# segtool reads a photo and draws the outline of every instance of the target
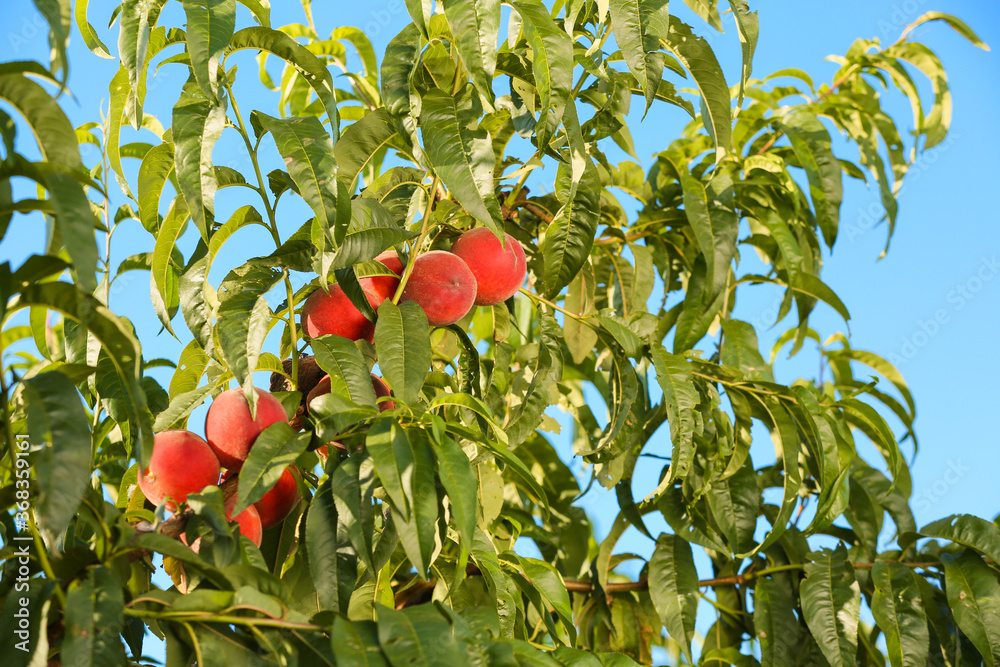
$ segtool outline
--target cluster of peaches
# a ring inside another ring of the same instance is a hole
[[[205,439],[187,430],[168,430],[155,435],[152,457],[147,468],[139,475],[138,484],[147,499],[157,505],[166,502],[166,508],[174,512],[189,494],[220,483],[240,470],[259,434],[271,424],[289,419],[279,399],[259,388],[255,419],[240,387],[222,392],[210,405],[205,424]],[[446,326],[460,321],[477,305],[490,306],[502,303],[517,293],[526,276],[526,259],[520,244],[508,234],[503,245],[491,230],[476,227],[460,236],[449,251],[433,250],[416,256],[400,300],[416,302],[425,311],[430,326]],[[354,305],[338,285],[330,284],[328,292],[319,288],[305,302],[301,316],[303,330],[312,338],[324,335],[339,335],[354,341],[364,339],[373,342],[374,326]],[[258,501],[235,517],[231,516],[238,497],[232,493],[225,499],[226,519],[238,521],[241,533],[259,546],[263,530],[280,523],[299,502],[298,469],[289,465],[273,488]],[[373,309],[394,296],[406,267],[392,249],[375,258],[396,275],[359,278],[362,289]],[[306,407],[317,396],[330,392],[330,377],[326,374],[302,401]],[[391,390],[379,377],[371,375],[377,398],[391,397]],[[392,400],[382,400],[379,405],[382,411],[395,407]],[[326,445],[316,450],[322,460],[328,455]]]

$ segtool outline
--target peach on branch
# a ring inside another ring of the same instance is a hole
[[[503,247],[495,234],[484,226],[467,231],[458,238],[451,248],[451,252],[462,258],[466,263],[475,277],[477,282],[476,305],[489,306],[500,304],[515,294],[523,283],[527,272],[525,255],[522,247],[514,238],[506,233]]]
[[[263,529],[267,529],[280,523],[284,520],[299,501],[299,493],[297,480],[300,473],[295,466],[287,466],[283,472],[277,483],[258,501],[251,506],[257,511]],[[223,483],[237,471],[227,470],[222,477]]]
[[[476,277],[462,258],[452,252],[433,250],[418,256],[413,262],[411,273],[402,294],[402,300],[415,302],[425,311],[430,326],[446,326],[459,321],[472,309],[476,298]]]
[[[205,433],[208,444],[215,453],[223,467],[238,470],[242,465],[256,439],[264,429],[277,422],[287,421],[287,415],[280,401],[268,392],[261,389],[256,389],[258,396],[255,419],[251,417],[249,405],[241,388],[234,388],[223,392],[215,398],[208,411],[205,424]]]
[[[372,343],[374,331],[374,323],[368,320],[354,305],[340,286],[336,284],[330,284],[328,295],[321,287],[308,297],[303,307],[301,317],[302,328],[310,338],[314,338],[323,335],[337,335],[353,340],[365,339]],[[399,279],[393,276],[371,276],[358,279],[361,287],[370,305],[375,309],[386,299],[394,295]]]
[[[261,545],[263,532],[261,518],[254,506],[249,507],[234,518],[232,514],[238,498],[235,493],[225,499],[224,504],[227,521],[236,521],[239,525],[241,534],[249,539],[257,546]],[[180,534],[180,540],[197,554],[200,550],[201,538],[196,538],[189,546],[185,532]]]
[[[185,430],[167,430],[155,435],[153,451],[148,467],[139,475],[138,484],[146,498],[156,506],[168,498],[167,507],[174,511],[178,504],[185,501],[188,494],[200,492],[204,487],[219,484],[220,463],[216,455],[204,439],[193,433]]]

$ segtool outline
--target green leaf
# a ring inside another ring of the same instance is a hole
[[[218,79],[219,61],[234,34],[235,26],[236,4],[235,0],[182,0],[186,18],[187,52],[190,58],[192,71],[196,80],[207,98],[216,100],[219,96],[219,84]]]
[[[468,71],[475,86],[485,98],[492,102],[494,98],[492,87],[497,58],[501,0],[444,0],[442,3],[447,21],[454,38],[454,43],[465,67]]]
[[[319,120],[313,117],[278,119],[259,112],[253,113],[263,128],[271,133],[278,149],[300,194],[315,214],[313,242],[321,252],[324,248],[326,239],[331,238],[336,245],[343,239],[349,221],[338,215],[338,194],[337,171],[333,143]]]
[[[785,117],[782,121],[782,127],[789,138],[794,152],[807,176],[813,205],[816,213],[816,218],[828,247],[832,247],[837,237],[840,209],[843,197],[842,168],[832,151],[830,133],[815,115],[800,111]]]
[[[421,31],[414,25],[407,25],[387,45],[381,68],[381,97],[386,109],[393,115],[399,117],[408,115],[411,109],[410,98],[410,78],[419,60],[421,51]]]
[[[474,541],[477,522],[479,488],[477,478],[468,457],[460,445],[450,437],[435,439],[435,451],[439,476],[450,501],[450,509],[460,536],[461,556],[459,563],[460,568],[465,566],[470,546]]]
[[[847,323],[850,319],[850,314],[847,308],[833,290],[815,275],[806,272],[798,273],[796,283],[788,286],[794,291],[822,301],[833,308]]]
[[[166,0],[125,0],[121,5],[120,28],[118,40],[118,50],[122,68],[127,72],[128,84],[126,92],[129,99],[127,105],[135,110],[135,119],[140,120],[143,115],[142,109],[143,101],[140,95],[140,83],[147,60],[147,51],[150,39],[150,34],[158,19],[159,15]]]
[[[287,34],[267,27],[249,27],[236,32],[230,42],[229,53],[244,49],[255,49],[275,55],[291,65],[313,90],[327,113],[334,142],[339,136],[339,117],[336,104],[336,96],[332,77],[324,62]]]
[[[742,51],[742,62],[740,86],[737,102],[737,108],[742,107],[746,86],[752,72],[752,63],[759,35],[759,24],[757,12],[750,12],[747,0],[729,0],[736,23]]]
[[[120,634],[124,624],[124,601],[122,583],[114,570],[102,565],[90,570],[89,577],[85,580],[73,582],[67,593],[64,618],[66,630],[61,652],[61,661],[68,665],[89,665],[100,666],[121,665],[127,662]]]
[[[577,276],[589,257],[600,218],[600,199],[601,185],[596,167],[587,159],[581,179],[575,181],[570,167],[563,163],[558,165],[556,181],[556,195],[563,203],[546,229],[542,248],[546,293],[550,296],[557,294]]]
[[[990,521],[971,515],[963,514],[949,516],[926,525],[920,531],[919,536],[945,539],[976,550],[996,562],[1000,562],[1000,527]],[[918,536],[910,536],[912,539],[901,538],[905,541],[900,543],[901,549],[905,549]]]
[[[719,0],[684,0],[687,5],[692,11],[718,31],[723,33],[723,29],[717,5]]]
[[[315,589],[320,608],[347,613],[351,593],[354,588],[356,574],[350,576],[352,568],[352,558],[340,550],[338,536],[338,515],[333,494],[331,490],[331,478],[327,477],[319,485],[310,504],[305,523],[305,541],[309,570]]]
[[[842,545],[833,551],[827,549],[809,554],[810,562],[805,565],[806,577],[801,585],[801,601],[804,618],[821,651],[832,666],[853,667],[856,663],[858,639],[858,624],[860,608],[860,588],[855,578],[853,568],[847,557],[847,551]]]
[[[239,472],[236,506],[232,509],[232,515],[237,516],[248,507],[261,499],[278,481],[284,472],[306,449],[310,441],[309,432],[297,433],[285,422],[277,422],[265,428],[255,440],[243,465]]]
[[[940,557],[945,568],[945,587],[949,606],[954,614],[955,622],[980,653],[987,667],[993,667],[1000,664],[1000,626],[997,621],[1000,617],[1000,585],[993,570],[988,567],[979,555],[970,550],[965,550],[958,556],[943,552]]]
[[[567,311],[583,316],[593,315],[594,307],[595,280],[591,266],[585,265],[569,285],[564,306]],[[564,339],[575,364],[580,364],[594,349],[598,336],[594,329],[583,321],[568,316],[563,322]]]
[[[716,147],[716,163],[720,162],[724,155],[732,150],[731,143],[732,123],[731,100],[728,86],[716,56],[706,41],[693,33],[690,27],[675,17],[670,15],[670,30],[667,36],[658,35],[667,47],[691,74],[703,98],[702,120]]]
[[[570,645],[575,644],[576,628],[572,619],[572,607],[567,589],[562,577],[556,569],[550,564],[541,560],[521,556],[509,551],[501,555],[503,559],[508,560],[518,565],[535,593],[539,594],[545,604],[545,609],[539,609],[543,613],[547,613],[550,609],[554,611],[561,622],[569,637]]]
[[[454,96],[437,89],[427,92],[422,99],[420,122],[426,156],[434,166],[435,171],[451,194],[466,211],[481,223],[500,235],[503,229],[499,203],[494,191],[494,169],[495,161],[489,134],[482,128],[471,129],[481,116],[481,105],[470,89],[466,88]]]
[[[430,576],[429,569],[441,547],[438,534],[439,502],[434,471],[435,467],[434,455],[426,436],[420,429],[408,429],[406,435],[412,454],[412,467],[401,479],[403,491],[409,501],[410,511],[405,523],[405,528],[400,528],[400,542],[406,555],[420,577],[426,579]]]
[[[394,419],[387,417],[380,417],[373,422],[366,437],[366,450],[374,462],[376,471],[395,510],[404,521],[410,516],[409,490],[413,472],[413,453],[406,430],[397,424]]]
[[[203,239],[207,240],[214,221],[214,198],[217,188],[216,176],[212,164],[212,151],[226,124],[226,103],[224,98],[217,103],[210,101],[192,81],[187,81],[178,100],[173,109],[173,122],[174,158],[179,187],[187,203],[193,221],[200,231]]]
[[[926,665],[929,657],[929,633],[920,592],[915,576],[910,568],[900,563],[888,563],[879,561],[872,567],[871,576],[875,588],[871,606],[874,618],[886,637],[887,651],[891,667],[922,667]]]
[[[375,477],[372,473],[374,467],[370,459],[362,455],[349,457],[340,463],[330,477],[330,488],[337,506],[337,512],[341,530],[346,534],[356,552],[370,572],[377,572],[378,566],[374,564],[372,556],[372,537],[375,532],[374,516],[372,510],[372,494]]]
[[[573,44],[569,35],[554,22],[547,8],[538,0],[512,0],[512,5],[521,16],[523,33],[532,49],[532,72],[541,103],[538,122],[536,127],[537,143],[539,151],[544,149],[560,124],[567,106],[572,103]]]
[[[621,50],[629,69],[641,86],[646,100],[646,110],[650,108],[661,78],[664,64],[662,53],[658,53],[661,41],[670,39],[671,19],[668,8],[668,0],[610,0],[611,19],[617,44]]]
[[[69,73],[69,64],[66,56],[66,52],[69,39],[73,12],[70,0],[34,0],[35,6],[44,17],[49,27],[49,42],[51,49],[51,71],[55,73],[61,70],[63,87],[68,79]]]
[[[368,365],[361,353],[353,342],[343,337],[334,335],[327,335],[312,339],[311,343],[317,364],[332,377],[330,381],[344,384],[347,395],[355,404],[376,407],[376,396],[373,388]]]
[[[405,404],[412,405],[418,401],[432,358],[432,351],[426,315],[421,307],[414,302],[403,302],[397,306],[387,299],[379,306],[374,338],[376,347],[379,351],[379,367],[398,400]]]
[[[405,0],[406,7],[411,18],[415,26],[419,29],[419,34],[428,37],[428,28],[434,8],[434,0]]]
[[[757,336],[753,326],[740,320],[726,319],[722,322],[723,334],[723,344],[721,354],[721,363],[742,370],[745,379],[774,380],[769,366],[760,354]]]
[[[468,663],[449,622],[433,605],[418,605],[398,611],[384,606],[378,606],[378,637],[383,650],[392,666],[417,665],[432,667],[454,667]]]
[[[689,543],[681,537],[663,533],[657,540],[655,552],[649,562],[649,573],[650,593],[655,607],[669,634],[680,646],[688,661],[692,661],[691,649],[699,600],[698,577]]]
[[[661,345],[654,345],[651,349],[657,380],[663,392],[663,402],[666,408],[673,446],[669,473],[660,484],[653,495],[659,495],[670,486],[674,479],[681,479],[686,475],[694,456],[695,409],[698,402],[698,395],[694,385],[690,365],[681,357],[670,353]]]
[[[380,107],[367,114],[344,131],[342,140],[338,142],[334,150],[334,155],[338,169],[338,177],[348,192],[353,193],[361,172],[377,153],[390,143],[397,135],[397,129],[392,117],[387,109]]]
[[[900,41],[904,38],[917,27],[924,23],[931,21],[944,21],[953,29],[969,41],[975,46],[986,51],[990,50],[988,46],[984,43],[968,25],[956,17],[942,12],[932,11],[923,14],[915,21],[907,26],[900,36]]]
[[[81,159],[75,130],[56,100],[39,84],[18,72],[2,72],[0,76],[0,99],[6,101],[24,117],[32,131],[44,159],[60,167],[67,173],[77,173],[83,171],[83,164]]]
[[[102,58],[109,59],[113,57],[109,54],[108,48],[100,39],[93,27],[89,22],[87,18],[87,12],[89,0],[77,0],[74,11],[76,24],[79,31],[87,47],[96,55]]]
[[[97,269],[98,251],[94,232],[95,220],[86,194],[80,183],[69,175],[57,172],[49,172],[45,178],[45,186],[49,193],[54,210],[55,223],[67,252],[72,260],[76,280],[82,290],[91,293],[96,289],[95,273]]]
[[[331,263],[332,270],[339,270],[370,261],[383,251],[418,235],[400,227],[392,218],[390,212],[375,199],[356,198],[351,201],[352,211],[352,220],[351,227],[345,236]],[[342,140],[337,146],[344,145],[348,141]]]
[[[263,343],[272,325],[272,314],[265,298],[266,293],[279,282],[282,272],[264,263],[252,260],[232,270],[220,284],[218,315],[216,333],[221,350],[230,369],[241,386],[250,386]]]
[[[718,171],[706,187],[700,180],[689,174],[683,175],[681,181],[686,216],[706,263],[706,273],[710,288],[706,296],[709,301],[726,288],[731,263],[736,254],[739,221],[733,207],[733,186],[731,178],[726,171]]]
[[[116,316],[105,306],[92,296],[81,292],[73,285],[63,282],[50,282],[25,285],[7,307],[8,314],[35,306],[56,310],[71,319],[84,325],[102,345],[118,371],[127,395],[126,405],[133,439],[137,439],[141,446],[138,458],[142,462],[148,462],[152,449],[153,432],[145,397],[140,380],[142,374],[140,346],[130,326]]]
[[[164,327],[173,335],[171,321],[179,306],[178,277],[178,267],[173,265],[173,256],[179,240],[186,227],[189,216],[188,208],[183,198],[179,197],[174,200],[157,233],[150,268],[152,285],[158,294],[160,301],[156,310]]]
[[[776,573],[768,577],[763,577],[757,580],[754,593],[753,627],[761,649],[761,664],[765,667],[778,667],[785,665],[794,664],[798,648],[797,639],[801,632],[799,622],[795,615],[795,608],[798,599],[790,577],[787,573]]]
[[[170,143],[162,143],[149,150],[143,158],[139,168],[137,180],[137,199],[139,206],[139,219],[144,228],[152,234],[156,235],[159,227],[159,209],[160,199],[166,182],[174,169],[174,146]]]
[[[331,646],[337,657],[337,664],[343,663],[360,667],[390,667],[378,644],[377,627],[373,622],[351,624],[343,615],[337,615],[334,619],[332,629],[330,634]],[[363,628],[367,632],[359,632],[359,628]]]
[[[75,515],[78,506],[88,485],[91,468],[91,435],[88,417],[75,385],[68,377],[58,372],[46,372],[25,380],[23,384],[27,406],[27,424],[32,443],[49,445],[41,450],[36,464],[40,494],[34,509],[49,548],[61,542],[61,537]]]

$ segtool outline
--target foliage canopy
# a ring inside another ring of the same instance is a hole
[[[838,334],[824,338],[808,324],[821,303],[849,321],[849,309],[822,280],[823,250],[835,247],[844,177],[865,181],[881,193],[890,243],[898,215],[896,195],[916,155],[946,138],[952,111],[943,64],[911,31],[923,22],[942,22],[985,49],[968,25],[946,14],[926,13],[890,45],[859,38],[842,57],[833,83],[818,85],[801,69],[752,76],[758,19],[744,0],[727,2],[743,50],[740,80],[728,83],[704,32],[723,28],[716,0],[684,0],[706,23],[692,28],[670,13],[666,0],[406,0],[411,21],[378,57],[363,31],[345,26],[320,34],[305,3],[306,23],[272,27],[267,0],[182,0],[184,27],[159,24],[166,0],[126,0],[117,10],[119,71],[110,82],[107,117],[73,128],[59,104],[82,66],[65,58],[72,22],[96,56],[112,57],[88,19],[87,0],[35,2],[51,26],[52,61],[0,64],[0,238],[16,215],[41,211],[49,225],[47,252],[0,268],[5,446],[0,471],[3,664],[140,665],[147,630],[166,641],[167,665],[647,665],[659,645],[676,665],[994,665],[1000,661],[1000,527],[976,516],[950,516],[918,529],[910,509],[909,451],[916,451],[914,400],[896,367]],[[255,402],[254,380],[267,372],[291,416],[306,393],[306,363],[332,375],[332,392],[292,420],[264,430],[239,478],[195,495],[171,519],[136,486],[157,431],[187,427],[192,410],[235,383]],[[477,225],[513,235],[528,255],[528,285],[504,305],[476,309],[458,325],[432,329],[412,303],[369,305],[358,279],[386,272],[374,257],[392,247],[412,260]],[[223,493],[237,493],[243,506],[263,495],[293,460],[303,470],[301,503],[256,546],[224,519]],[[186,344],[179,359],[151,358],[126,316],[107,307],[112,285],[127,271],[148,271],[153,304],[165,330]],[[309,294],[336,282],[375,324],[374,344],[332,336],[304,337],[297,315]],[[576,501],[586,490],[545,437],[553,405],[572,415],[572,446],[596,484],[614,490],[620,512],[600,542]],[[731,317],[740,294],[759,283],[784,290],[777,321],[795,320],[769,355],[761,352],[754,325]],[[662,143],[644,172],[625,119],[634,103],[646,111],[668,104],[691,119],[681,136]],[[143,111],[149,76],[162,66],[189,74],[169,119]],[[222,246],[256,224],[274,240],[215,283],[209,278]],[[775,379],[771,365],[778,352],[798,353],[808,339],[819,344],[820,378]],[[615,548],[629,527],[656,541],[635,582],[614,571],[635,556]],[[112,233],[122,224],[148,231],[148,249],[111,265]],[[244,143],[253,173],[212,164],[213,146],[226,133]],[[256,96],[234,95],[239,51],[257,56]],[[907,137],[882,104],[889,94],[902,94],[913,109],[913,132]],[[395,407],[380,413],[368,377],[375,363],[393,390]],[[290,221],[277,206],[293,196],[308,204],[312,218]],[[638,465],[661,467],[657,486],[639,489],[632,479]],[[239,191],[242,205],[223,215],[214,198],[225,187]],[[740,255],[753,250],[767,272],[740,270]],[[15,612],[28,609],[30,636],[21,648]],[[531,174],[553,184],[552,192],[530,193],[524,186]],[[161,563],[176,585],[163,591],[150,576]],[[35,183],[36,197],[14,196],[16,178]],[[671,530],[655,536],[646,526],[651,515],[660,515]],[[320,465],[316,449],[334,440],[345,443]],[[198,244],[185,252],[177,242],[193,224]],[[203,539],[197,554],[176,539],[181,532]],[[174,370],[166,388],[148,373],[164,366]],[[543,558],[525,557],[518,540],[533,540]],[[606,154],[613,144],[634,158],[614,163]],[[700,581],[695,561],[711,563],[712,578]],[[835,155],[838,134],[858,152]],[[858,453],[861,442],[874,444],[876,462]]]

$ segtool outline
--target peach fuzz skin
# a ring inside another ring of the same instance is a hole
[[[354,305],[338,284],[330,284],[328,294],[321,288],[312,293],[307,299],[303,307],[301,317],[302,328],[309,337],[313,338],[323,335],[338,335],[353,340],[363,339],[373,342],[374,326]],[[370,276],[358,280],[371,306],[376,309],[385,300],[392,297],[399,283],[398,278],[391,276]]]
[[[218,457],[205,441],[197,435],[185,430],[168,430],[155,435],[153,452],[148,466],[138,480],[138,485],[147,499],[156,506],[169,497],[167,509],[176,510],[177,504],[185,501],[188,494],[200,492],[204,487],[218,484],[220,468]]]
[[[287,415],[281,403],[267,391],[256,389],[258,395],[256,419],[252,419],[247,401],[241,388],[234,388],[223,392],[213,400],[206,417],[205,431],[208,444],[215,453],[222,466],[229,469],[238,470],[242,465],[256,439],[263,430],[274,423],[287,420]]]
[[[298,469],[293,466],[288,466],[283,472],[277,483],[257,502],[251,506],[257,511],[263,530],[279,524],[284,520],[299,501],[299,493],[297,479],[299,474]],[[235,471],[227,470],[222,477],[222,482],[226,481]]]
[[[484,226],[464,232],[453,244],[451,252],[462,258],[471,270],[477,281],[476,305],[490,306],[502,303],[515,294],[523,283],[527,272],[524,251],[520,244],[509,234],[505,234],[505,243],[503,247],[495,234]]]
[[[414,260],[411,274],[402,294],[402,300],[415,302],[425,310],[430,326],[445,326],[458,322],[471,310],[475,302],[477,285],[475,276],[462,258],[450,252],[434,250],[420,255]]]

